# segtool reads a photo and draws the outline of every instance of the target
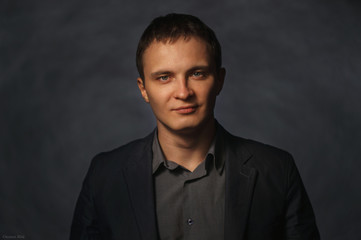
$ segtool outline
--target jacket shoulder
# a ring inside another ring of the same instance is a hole
[[[245,164],[251,167],[262,168],[284,168],[295,163],[292,156],[289,152],[274,146],[257,141],[236,136],[228,133],[228,143],[238,156],[248,156],[247,159],[243,159]]]
[[[142,159],[148,155],[146,154],[151,154],[151,146],[153,138],[153,132],[147,136],[143,138],[137,139],[119,147],[109,151],[102,152],[96,155],[92,160],[90,168],[96,167],[99,168],[121,168],[130,164],[136,164]]]
[[[255,155],[265,155],[272,156],[287,157],[291,157],[290,153],[284,150],[277,147],[254,140],[236,136],[232,134],[227,131],[225,131],[226,140],[228,144],[232,145],[233,148],[242,149],[246,149],[250,154]]]
[[[243,139],[244,143],[244,145],[253,155],[258,156],[263,156],[274,157],[279,158],[277,157],[286,158],[290,158],[292,157],[290,153],[280,148],[267,144],[257,141],[249,139]]]

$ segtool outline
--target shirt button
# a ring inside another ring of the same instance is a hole
[[[194,223],[192,219],[190,217],[187,221],[188,225],[190,226]]]

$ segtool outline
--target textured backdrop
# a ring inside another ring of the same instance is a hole
[[[171,12],[191,13],[198,16],[214,29],[223,47],[224,65],[227,69],[225,86],[217,102],[216,117],[227,129],[237,135],[271,144],[287,150],[293,154],[313,204],[322,238],[328,240],[361,239],[361,163],[361,109],[361,6],[358,1],[302,0],[291,1],[241,0],[207,1],[111,1],[34,1],[0,0],[0,237],[20,235],[28,239],[47,239],[60,240],[68,237],[75,202],[91,159],[97,152],[109,150],[148,133],[155,127],[155,121],[148,105],[142,101],[136,85],[135,51],[138,39],[146,26],[154,17]]]

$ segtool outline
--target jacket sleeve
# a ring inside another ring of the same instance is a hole
[[[76,204],[72,223],[71,227],[70,240],[96,240],[101,239],[100,236],[97,221],[97,216],[94,205],[92,191],[92,187],[94,187],[94,180],[96,161],[96,157],[92,161],[86,176],[83,182],[82,188]]]
[[[317,228],[314,213],[310,201],[308,197],[299,173],[292,157],[290,162],[289,160],[287,181],[286,189],[287,191],[286,201],[285,232],[286,236],[285,239],[292,240],[319,240],[320,236]]]

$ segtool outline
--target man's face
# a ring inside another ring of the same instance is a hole
[[[182,132],[196,129],[206,125],[211,120],[213,120],[213,113],[216,97],[222,88],[225,70],[223,68],[218,73],[208,51],[206,43],[198,38],[193,37],[188,40],[181,38],[172,43],[154,42],[145,50],[143,57],[143,62],[144,80],[138,77],[138,85],[144,99],[150,104],[157,121],[157,125],[159,129],[166,129],[171,131]]]

